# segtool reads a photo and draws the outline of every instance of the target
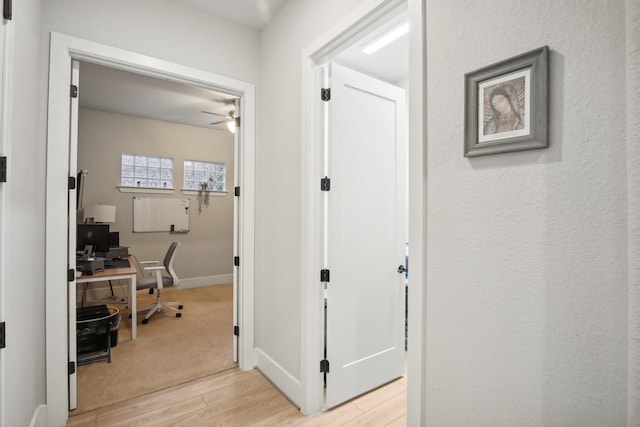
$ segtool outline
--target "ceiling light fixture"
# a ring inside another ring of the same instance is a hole
[[[362,48],[362,52],[368,55],[376,51],[402,36],[408,33],[409,29],[409,23],[407,22],[398,27],[395,28],[369,43]]]

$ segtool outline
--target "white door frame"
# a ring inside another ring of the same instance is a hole
[[[10,84],[11,78],[10,74],[13,55],[13,46],[12,37],[14,25],[7,25],[8,21],[3,18],[0,24],[0,155],[11,158],[9,141],[12,129],[11,113],[9,105],[13,95]],[[6,228],[10,226],[5,223],[6,202],[7,198],[5,186],[0,186],[0,296],[0,321],[10,321],[7,317],[5,291],[6,281],[6,269],[4,265],[8,246]],[[3,381],[0,385],[0,426],[5,425],[6,417],[4,408],[6,404],[6,393],[10,391],[5,388]],[[5,371],[9,369],[6,365],[6,351],[1,351],[0,356],[0,377],[6,378]]]
[[[239,180],[241,187],[239,229],[240,256],[239,287],[240,299],[239,316],[241,332],[240,336],[239,365],[242,370],[254,369],[254,218],[255,128],[255,88],[252,84],[124,50],[61,34],[52,32],[50,46],[47,146],[45,248],[46,334],[46,383],[47,425],[64,425],[68,417],[67,331],[67,299],[65,290],[67,285],[67,253],[59,250],[59,245],[67,240],[66,228],[69,166],[69,90],[72,58],[181,83],[194,85],[235,95],[241,97],[241,147],[237,166],[240,170]]]
[[[302,169],[308,172],[302,176],[302,267],[303,299],[306,303],[302,320],[303,336],[307,337],[303,345],[303,383],[307,384],[301,409],[304,414],[318,413],[323,409],[322,377],[319,368],[323,347],[323,293],[319,278],[322,256],[322,226],[320,180],[322,176],[320,146],[325,133],[322,123],[322,112],[319,97],[322,80],[320,66],[335,57],[357,39],[371,30],[378,21],[403,3],[407,4],[410,23],[409,108],[409,239],[411,257],[409,313],[409,345],[407,411],[407,425],[423,425],[424,417],[425,355],[424,326],[425,310],[425,283],[423,271],[425,266],[426,219],[425,214],[426,188],[424,184],[426,163],[425,154],[426,121],[425,110],[426,101],[424,80],[426,63],[425,46],[425,0],[369,0],[334,28],[326,33],[303,51],[302,82],[302,134],[305,139],[302,148],[301,159]]]

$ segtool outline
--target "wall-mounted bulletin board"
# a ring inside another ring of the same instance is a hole
[[[133,197],[133,232],[170,232],[185,233],[189,231],[189,198],[183,198],[138,197]]]

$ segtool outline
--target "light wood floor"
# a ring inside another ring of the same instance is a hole
[[[82,414],[70,417],[67,427],[110,426],[318,426],[384,426],[397,427],[406,425],[406,379],[402,378],[322,414],[305,417],[267,380],[256,370],[245,372],[235,368],[215,375]]]

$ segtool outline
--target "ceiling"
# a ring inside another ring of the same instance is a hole
[[[217,92],[207,89],[141,75],[82,61],[80,69],[79,107],[176,123],[222,130],[226,129],[225,124],[211,125],[224,117],[203,113],[202,110],[225,115],[234,109],[234,100],[237,96]]]
[[[236,24],[252,28],[259,31],[266,25],[287,2],[289,0],[174,0],[174,1],[226,19]]]
[[[90,63],[82,62],[80,68],[80,92],[79,101],[80,107],[165,121],[221,130],[226,130],[225,124],[211,125],[223,117],[201,112],[204,110],[222,115],[228,114],[233,108],[235,96],[197,87],[172,82]],[[355,44],[337,57],[336,62],[391,83],[399,82],[408,76],[408,34],[370,55],[366,55],[361,52],[361,47],[379,34],[399,25],[400,21],[406,20],[406,12],[392,19],[361,41]],[[261,29],[288,0],[173,0],[193,7],[204,10],[252,28]]]
[[[406,34],[375,52],[369,55],[362,52],[363,47],[375,39],[407,22],[408,19],[406,11],[399,14],[382,25],[358,42],[340,54],[334,61],[338,63],[393,84],[400,82],[408,77],[409,51],[409,36]]]

